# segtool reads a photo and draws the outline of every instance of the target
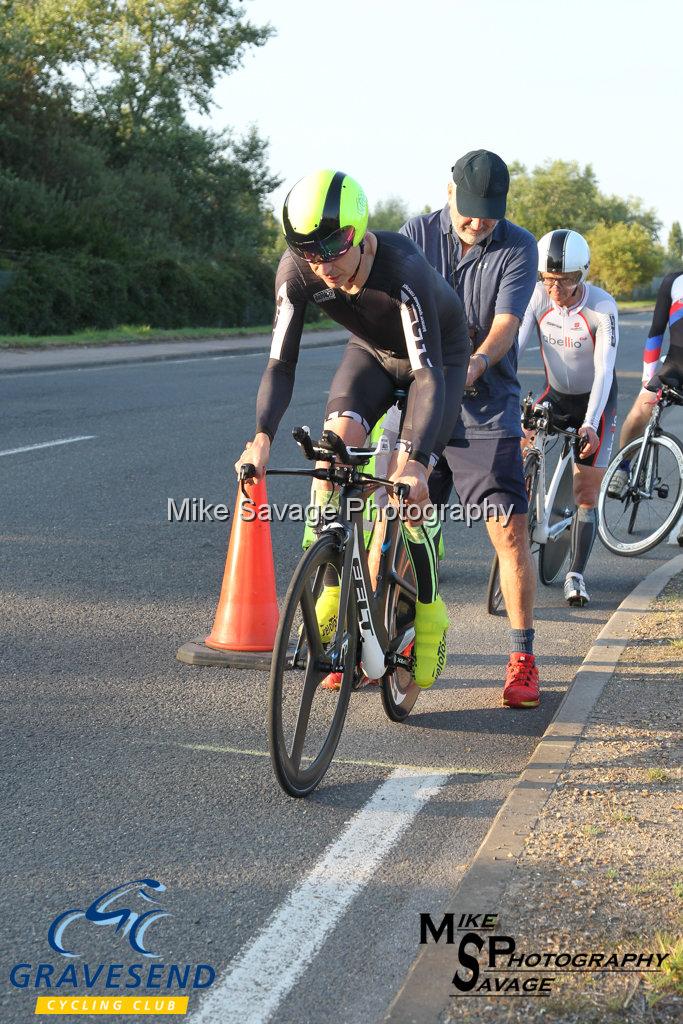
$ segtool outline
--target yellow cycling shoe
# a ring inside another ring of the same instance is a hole
[[[337,627],[338,613],[340,597],[340,585],[334,586],[325,586],[316,602],[315,608],[321,639],[324,645],[331,642],[334,637]]]
[[[414,675],[415,683],[422,688],[430,688],[444,669],[446,662],[446,635],[449,623],[447,610],[440,596],[433,603],[423,603],[416,600],[415,611]]]

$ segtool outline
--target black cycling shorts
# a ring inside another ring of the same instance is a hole
[[[380,418],[395,402],[394,391],[398,386],[408,390],[406,412],[399,442],[402,448],[409,450],[412,442],[412,415],[415,399],[414,377],[409,359],[375,347],[358,338],[352,338],[347,345],[340,365],[331,383],[325,415],[326,420],[334,417],[345,416],[361,422],[368,434]],[[432,462],[440,455],[453,432],[459,414],[462,383],[462,368],[444,365],[443,370],[445,382],[444,413],[437,441],[434,446]]]
[[[609,463],[616,430],[618,390],[616,376],[614,376],[611,389],[597,429],[600,444],[596,452],[585,458],[576,459],[577,464],[605,469]],[[572,395],[561,393],[548,386],[537,402],[549,402],[552,410],[558,415],[566,418],[566,427],[578,428],[583,426],[590,394]]]

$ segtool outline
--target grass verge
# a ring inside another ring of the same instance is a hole
[[[654,308],[654,300],[626,300],[617,302],[619,312],[651,312]]]
[[[154,328],[148,325],[123,325],[109,330],[88,329],[69,335],[53,335],[41,336],[19,335],[0,335],[0,349],[40,349],[60,347],[95,346],[109,344],[140,344],[154,342],[217,340],[258,335],[270,335],[271,325],[236,328],[183,328],[166,330]],[[338,329],[339,325],[330,320],[326,319],[307,325],[307,329],[319,330]]]

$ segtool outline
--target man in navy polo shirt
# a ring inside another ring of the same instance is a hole
[[[538,257],[536,241],[528,231],[504,219],[509,181],[507,165],[495,153],[480,150],[467,153],[452,168],[453,180],[448,183],[448,203],[441,211],[413,218],[400,229],[422,248],[429,262],[451,283],[464,303],[472,349],[466,386],[476,386],[476,396],[465,398],[454,435],[430,479],[430,495],[435,505],[448,501],[453,477],[461,503],[482,505],[485,500],[502,510],[514,509],[507,529],[497,517],[487,518],[487,532],[499,558],[501,587],[510,624],[510,652],[502,703],[511,707],[535,707],[540,703],[539,680],[533,652],[533,609],[536,585],[527,529],[527,504],[520,449],[520,387],[517,377],[516,338],[537,279]]]

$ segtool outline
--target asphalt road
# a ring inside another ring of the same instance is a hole
[[[232,464],[252,426],[254,396],[266,355],[257,354],[0,376],[2,507],[2,658],[5,686],[3,733],[4,815],[0,1019],[8,1024],[34,1019],[35,996],[57,990],[12,987],[7,979],[14,963],[64,965],[141,962],[124,933],[79,920],[69,926],[69,943],[82,956],[69,960],[48,946],[48,928],[55,917],[131,879],[156,878],[168,888],[159,901],[170,915],[150,928],[147,941],[164,964],[213,964],[222,988],[202,1012],[202,994],[191,993],[189,1020],[271,1020],[285,1024],[367,1024],[381,1019],[418,947],[420,911],[440,912],[598,632],[627,592],[673,549],[664,545],[641,559],[616,559],[597,544],[588,570],[591,605],[582,610],[565,607],[560,588],[539,588],[536,648],[544,686],[542,708],[520,713],[498,707],[507,652],[505,619],[486,615],[483,604],[491,554],[483,527],[447,524],[443,590],[451,616],[447,669],[435,690],[421,697],[407,724],[398,727],[385,718],[377,692],[354,694],[337,758],[322,787],[306,801],[290,801],[276,786],[265,750],[265,673],[189,668],[173,660],[179,643],[209,631],[226,553],[227,525],[167,523],[167,498],[234,502]],[[325,393],[342,349],[306,350],[298,372],[295,397],[278,439],[273,465],[298,465],[298,451],[287,435],[294,424],[320,425]],[[638,389],[641,351],[649,317],[623,317],[619,358],[620,410],[624,415]],[[283,593],[299,552],[300,526],[286,522],[273,528],[278,590]],[[305,483],[279,478],[269,484],[270,501],[306,500]],[[539,393],[543,377],[538,350],[523,359],[522,385]],[[427,790],[397,793],[394,772],[402,767],[409,780],[420,770]],[[18,448],[84,435],[89,440],[3,455]],[[150,907],[132,894],[120,903],[142,912]],[[334,866],[320,861],[335,843]],[[382,835],[387,848],[372,860]]]

